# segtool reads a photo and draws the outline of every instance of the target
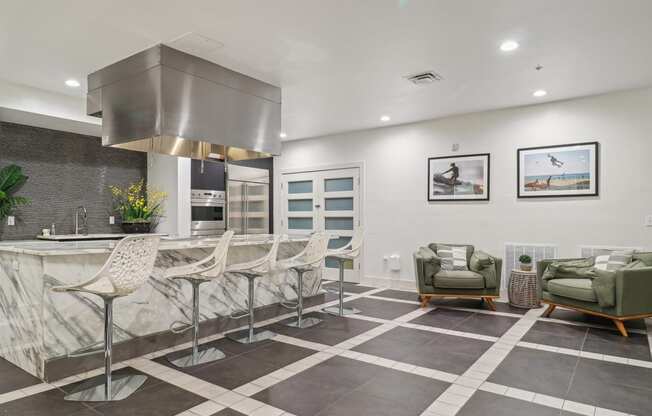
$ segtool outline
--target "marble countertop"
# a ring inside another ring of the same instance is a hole
[[[21,241],[6,241],[0,242],[0,253],[11,253],[41,256],[100,254],[110,253],[118,241],[114,240],[72,241],[67,242],[55,241],[23,240]],[[188,238],[162,237],[159,250],[173,250],[214,247],[220,237]],[[272,234],[254,234],[252,235],[240,235],[234,236],[231,242],[232,246],[254,245],[271,243]],[[309,236],[285,236],[282,241],[290,242],[307,241]]]

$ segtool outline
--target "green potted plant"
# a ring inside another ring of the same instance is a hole
[[[532,271],[532,257],[526,254],[524,254],[519,257],[520,267],[521,271]]]
[[[29,178],[23,174],[21,167],[12,164],[5,167],[0,170],[0,224],[4,224],[6,218],[14,213],[14,210],[20,205],[25,205],[31,202],[27,198],[14,195],[27,180]]]
[[[131,184],[125,188],[117,186],[110,186],[111,193],[113,201],[113,208],[119,215],[121,219],[121,227],[123,231],[128,234],[139,233],[148,233],[154,230],[159,220],[163,214],[163,208],[162,204],[167,196],[166,193],[150,189],[145,184],[143,178],[139,181]]]

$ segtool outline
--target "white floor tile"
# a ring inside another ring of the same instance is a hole
[[[572,412],[587,416],[594,416],[596,410],[597,409],[593,406],[567,400],[563,403],[563,409]]]

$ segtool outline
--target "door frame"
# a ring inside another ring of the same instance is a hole
[[[364,161],[343,163],[318,165],[303,167],[299,167],[279,169],[274,169],[274,182],[276,190],[274,198],[274,230],[281,230],[280,221],[283,213],[282,208],[282,203],[283,193],[281,189],[282,178],[284,174],[306,173],[333,170],[357,168],[359,171],[359,194],[360,192],[359,203],[360,208],[359,218],[360,226],[365,227],[366,212],[365,211],[366,207],[365,203],[366,197],[366,169]],[[362,281],[365,277],[365,262],[366,244],[368,233],[366,229],[365,239],[358,262],[360,266],[359,271],[359,280]],[[279,161],[281,157],[275,157],[275,162]]]

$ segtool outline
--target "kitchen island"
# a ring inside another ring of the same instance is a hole
[[[117,241],[50,242],[46,241],[0,242],[0,326],[2,334],[0,338],[0,356],[39,378],[50,380],[57,377],[48,373],[48,363],[67,357],[70,353],[103,343],[103,303],[97,296],[77,293],[57,293],[50,290],[54,286],[78,283],[91,278],[105,262]],[[189,263],[205,257],[215,248],[218,238],[178,239],[164,237],[161,241],[154,271],[145,286],[129,296],[117,299],[114,308],[114,343],[118,343],[146,338],[156,334],[172,335],[169,330],[174,322],[191,320],[192,291],[190,285],[164,278],[163,273],[166,268]],[[232,313],[247,310],[247,280],[238,276],[225,276],[201,287],[200,314],[202,321],[221,319],[225,322]],[[286,272],[279,272],[257,279],[255,306],[273,305],[283,300],[296,298],[296,276]],[[237,236],[232,240],[227,259],[228,264],[244,262],[263,256],[270,248],[271,240],[269,235]],[[290,257],[304,248],[307,237],[284,238],[279,247],[279,259]],[[310,296],[317,293],[322,275],[319,271],[304,275],[304,296]],[[71,371],[62,371],[58,375],[65,375]],[[78,367],[86,369],[93,363]]]

